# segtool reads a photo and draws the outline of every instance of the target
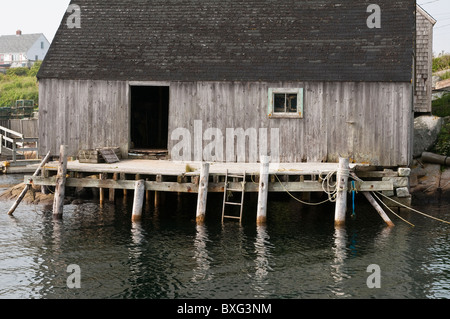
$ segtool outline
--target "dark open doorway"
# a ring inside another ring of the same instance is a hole
[[[144,151],[148,150],[161,151],[167,151],[168,143],[168,126],[169,104],[169,86],[131,86],[131,133],[131,145],[130,150],[137,151]]]

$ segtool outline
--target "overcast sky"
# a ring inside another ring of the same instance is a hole
[[[51,43],[63,16],[71,0],[22,0],[17,2],[2,0],[1,8],[0,29],[0,35],[15,34],[16,30],[20,29],[24,33],[43,33]],[[438,21],[434,30],[434,41],[433,50],[435,54],[441,53],[443,51],[450,53],[450,0],[419,0],[416,2]]]

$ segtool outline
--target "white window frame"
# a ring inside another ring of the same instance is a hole
[[[268,118],[303,118],[304,91],[303,88],[268,88]],[[297,112],[293,113],[287,112],[274,112],[274,94],[297,94]]]

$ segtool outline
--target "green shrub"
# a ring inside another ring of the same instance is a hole
[[[442,70],[449,69],[450,67],[450,55],[444,55],[437,57],[433,58],[432,63],[432,71],[435,72]]]
[[[28,74],[28,76],[32,77],[36,77],[37,74],[39,70],[42,63],[41,61],[37,61],[39,62],[35,62],[33,66],[29,69]]]
[[[450,93],[446,93],[448,94],[444,94],[441,98],[437,99],[432,102],[432,114],[436,116],[443,117],[450,116]]]
[[[445,72],[443,75],[440,75],[441,80],[445,80],[450,78],[450,71]]]
[[[19,67],[15,68],[11,68],[7,70],[6,74],[9,76],[14,76],[12,75],[21,76],[27,76],[29,71],[29,69],[25,67]]]
[[[34,100],[36,106],[39,98],[39,92],[37,80],[35,75],[40,67],[40,62],[37,66],[30,69],[26,68],[13,68],[8,70],[6,75],[0,75],[0,107],[11,106],[15,105],[16,101],[21,99]]]
[[[439,154],[446,156],[450,156],[450,119],[448,118],[447,118],[438,136],[438,138],[435,146],[434,147],[434,151]]]

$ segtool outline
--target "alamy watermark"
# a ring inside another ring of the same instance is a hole
[[[279,128],[226,128],[224,131],[218,128],[211,127],[204,129],[202,120],[195,120],[193,124],[193,131],[183,127],[174,129],[170,135],[171,141],[177,142],[171,149],[171,159],[175,161],[199,161],[255,163],[259,161],[260,156],[270,156],[271,163],[279,163],[280,159],[280,139]]]
[[[366,21],[367,27],[371,29],[376,28],[381,28],[381,9],[379,5],[375,4],[370,4],[367,8],[367,13],[371,13],[367,19]]]
[[[365,11],[370,14],[366,21],[367,27],[371,29],[376,28],[381,28],[381,9],[379,5],[375,4],[370,4]],[[77,28],[81,28],[81,9],[79,5],[75,4],[70,4],[67,9],[67,13],[70,13],[66,21],[66,26],[70,29]]]
[[[66,271],[71,274],[67,277],[66,283],[68,288],[72,289],[77,288],[81,288],[81,269],[79,265],[75,264],[69,264]]]
[[[381,288],[381,269],[379,265],[375,264],[372,264],[368,266],[366,271],[372,274],[368,276],[368,277],[366,281],[367,287],[372,289],[373,288]]]
[[[70,4],[66,12],[71,14],[67,18],[66,22],[66,26],[70,29],[77,28],[81,28],[81,9],[79,5],[74,4]]]

